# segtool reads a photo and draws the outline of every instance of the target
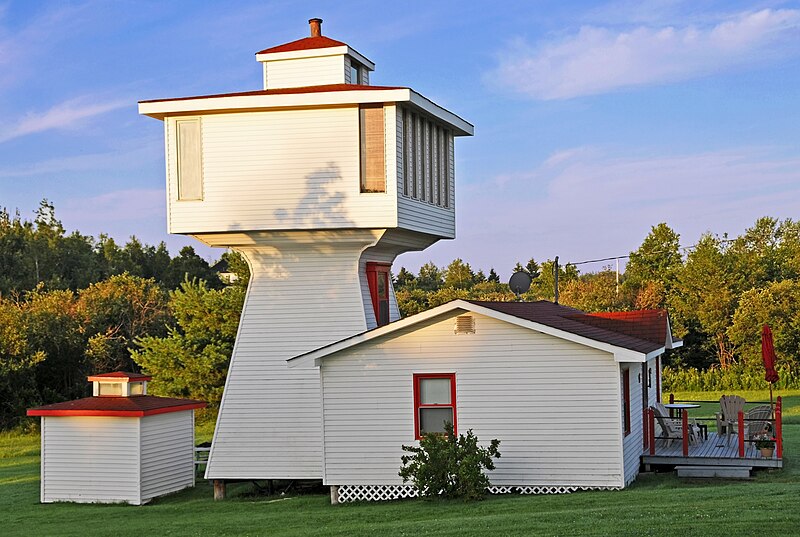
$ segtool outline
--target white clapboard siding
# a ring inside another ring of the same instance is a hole
[[[129,502],[137,505],[141,503],[139,473],[139,420],[135,418],[119,417],[42,417],[41,501],[45,503],[60,501],[91,503]]]
[[[365,303],[358,268],[362,251],[376,243],[382,234],[365,230],[339,233],[297,234],[294,240],[274,238],[265,246],[236,247],[249,261],[252,274],[224,392],[206,475],[210,479],[258,478],[289,479],[321,479],[322,458],[320,416],[319,375],[316,369],[289,369],[285,361],[290,358],[366,330]]]
[[[244,230],[335,229],[346,228],[392,228],[397,226],[396,175],[387,176],[387,191],[383,193],[360,193],[359,123],[357,106],[340,108],[276,110],[265,112],[207,115],[202,117],[202,138],[203,200],[177,200],[177,172],[175,138],[175,117],[167,121],[169,228],[170,233],[196,233]],[[395,151],[387,151],[387,163],[394,169]]]
[[[157,496],[184,489],[194,485],[194,427],[193,410],[160,414],[141,418],[141,497],[143,503]]]
[[[627,370],[630,392],[630,424],[631,430],[629,434],[624,436],[623,443],[623,452],[625,471],[625,485],[631,483],[638,474],[643,446],[643,409],[641,376],[642,366],[638,362],[628,364],[620,364],[620,371]],[[622,419],[620,413],[620,431],[622,431]]]
[[[483,443],[498,437],[502,454],[489,478],[494,485],[622,486],[623,479],[619,391],[619,367],[610,354],[476,314],[476,334],[454,335],[454,312],[447,317],[348,349],[325,359],[321,368],[324,406],[325,480],[327,484],[401,485],[398,473],[403,444],[414,444],[412,373],[456,373],[457,426],[461,433],[471,428]]]
[[[305,58],[298,58],[276,61],[265,62],[265,89],[287,88],[345,83],[345,54]]]

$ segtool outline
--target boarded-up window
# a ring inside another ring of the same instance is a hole
[[[360,108],[361,187],[361,192],[385,192],[385,147],[384,124],[384,110],[382,105],[365,105]]]
[[[201,200],[203,197],[201,149],[202,145],[200,120],[195,118],[190,120],[180,120],[176,122],[177,146],[178,200]]]

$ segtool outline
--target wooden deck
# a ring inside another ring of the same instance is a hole
[[[671,445],[667,447],[667,440],[656,439],[655,455],[651,455],[648,448],[642,455],[642,463],[646,465],[693,466],[745,466],[755,468],[783,468],[783,461],[774,455],[771,459],[763,458],[758,450],[750,443],[745,443],[745,457],[740,459],[738,451],[738,440],[736,435],[731,435],[727,446],[724,435],[719,436],[714,432],[708,432],[708,439],[689,446],[688,456],[684,456],[682,452],[682,444],[680,440],[673,440]]]

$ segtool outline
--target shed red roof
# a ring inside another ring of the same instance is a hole
[[[529,302],[503,302],[469,301],[474,304],[591,339],[639,352],[648,353],[664,347],[666,342],[667,316],[665,311],[654,310],[646,311],[587,314],[579,310],[545,301]]]
[[[256,54],[264,54],[305,50],[327,48],[343,46],[348,46],[344,43],[324,36],[308,37],[262,50]]]
[[[287,88],[279,88],[264,90],[258,90],[242,92],[194,96],[163,99],[144,100],[138,102],[143,103],[149,103],[198,99],[231,97],[246,96],[316,93],[351,91],[361,91],[365,90],[370,91],[387,90],[410,89],[406,87],[394,86],[381,86],[349,84],[329,84],[325,85],[310,86]]]
[[[91,397],[36,407],[27,411],[27,416],[107,416],[140,417],[158,414],[203,408],[207,406],[205,402],[195,400],[141,395],[143,396],[119,397]]]
[[[150,381],[152,377],[138,373],[134,373],[119,371],[115,372],[111,372],[94,375],[88,377],[88,381],[118,379],[128,381]]]

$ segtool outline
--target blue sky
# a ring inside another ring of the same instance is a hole
[[[457,256],[486,271],[493,266],[506,278],[517,260],[559,258],[564,262],[622,255],[637,247],[652,225],[664,220],[681,234],[683,245],[692,245],[704,231],[737,235],[761,216],[800,219],[800,2],[673,1],[403,2],[227,2],[129,1],[45,2],[0,0],[0,205],[30,217],[42,198],[52,200],[65,226],[94,236],[104,231],[124,243],[131,234],[149,243],[167,242],[173,252],[193,239],[166,235],[162,122],[137,115],[138,100],[260,89],[261,75],[254,52],[308,35],[307,18],[323,17],[323,34],[348,43],[376,63],[372,84],[410,86],[476,125],[474,138],[457,140],[457,240],[438,243],[422,253],[403,254],[396,263],[414,269],[430,259],[441,266]],[[198,248],[210,260],[222,252]]]

